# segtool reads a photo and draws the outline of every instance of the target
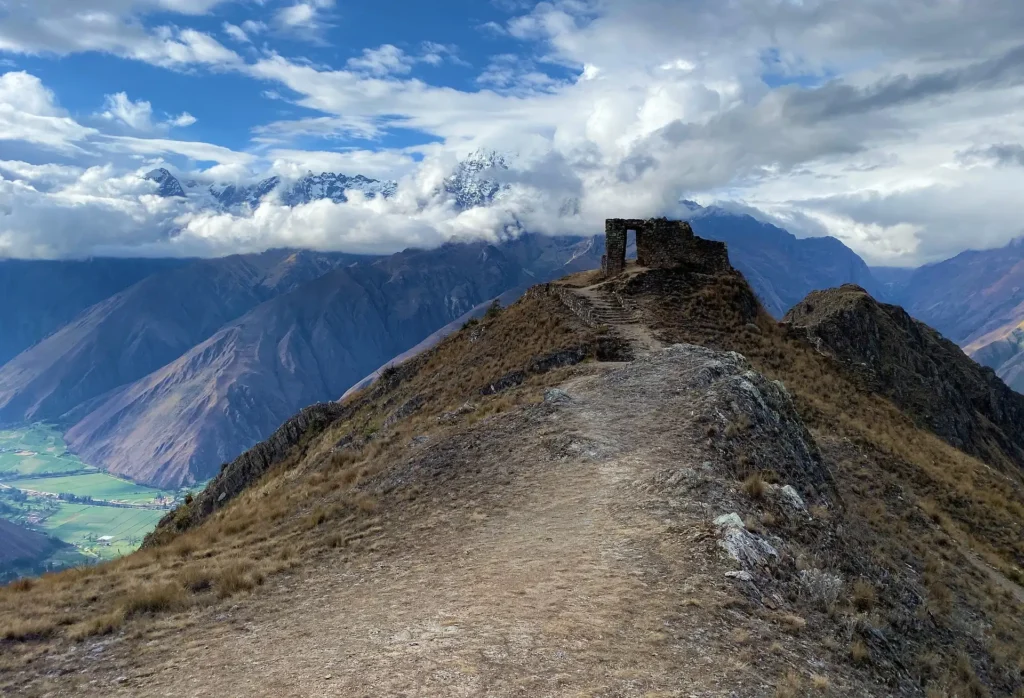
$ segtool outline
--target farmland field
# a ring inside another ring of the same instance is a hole
[[[132,551],[137,548],[143,538],[156,524],[165,511],[159,510],[131,509],[73,504],[61,502],[55,512],[38,527],[48,533],[102,559],[114,558]],[[107,545],[102,544],[99,539],[108,536],[114,539]]]
[[[82,470],[95,470],[67,451],[59,432],[52,428],[44,425],[34,425],[30,427],[15,429],[0,429],[0,475],[35,475],[47,473],[75,472]]]
[[[149,504],[160,498],[167,496],[167,492],[143,486],[99,472],[86,474],[58,477],[30,479],[3,480],[3,484],[19,489],[52,494],[71,493],[79,497],[90,497],[95,500],[100,500],[142,504]]]
[[[80,563],[83,559],[97,561],[115,558],[133,551],[183,492],[167,491],[141,485],[109,475],[69,453],[59,431],[48,425],[35,424],[0,430],[0,517],[55,537],[76,547],[78,552],[64,553],[48,563],[48,567]]]

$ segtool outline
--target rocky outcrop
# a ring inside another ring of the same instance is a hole
[[[897,306],[879,303],[858,285],[845,285],[840,288],[814,292],[791,310],[784,319],[794,333],[809,340],[822,352],[835,358],[870,389],[888,397],[924,426],[958,448],[981,458],[992,465],[1004,465],[1008,455],[1019,477],[1024,466],[1024,397],[1010,389],[992,370],[978,365],[953,343]]]
[[[229,463],[223,465],[220,472],[195,498],[164,516],[158,524],[155,530],[146,537],[142,546],[158,544],[174,533],[191,528],[228,503],[267,472],[274,465],[282,461],[294,452],[307,434],[319,432],[329,424],[346,413],[346,409],[338,403],[323,403],[308,407],[287,421],[270,436]]]

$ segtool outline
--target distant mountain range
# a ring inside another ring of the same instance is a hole
[[[980,251],[969,250],[943,262],[927,265],[906,274],[894,284],[890,294],[891,300],[902,305],[915,317],[927,323],[958,344],[978,362],[991,368],[1012,387],[1019,392],[1024,392],[1024,258],[1024,238],[1018,238],[1002,248]]]
[[[0,306],[0,422],[51,421],[63,426],[69,447],[86,461],[141,482],[170,487],[202,480],[217,472],[219,466],[270,434],[284,419],[310,403],[336,399],[372,371],[413,348],[496,297],[511,301],[531,285],[600,265],[604,236],[568,239],[523,232],[497,243],[467,242],[379,257],[301,250],[277,250],[215,259],[36,262],[12,260],[0,263],[0,288],[9,302]],[[801,239],[747,215],[689,204],[691,225],[699,236],[727,242],[732,263],[745,275],[768,310],[779,318],[812,290],[856,283],[880,298],[921,293],[917,312],[925,312],[929,271],[879,281],[854,252],[834,238]],[[184,181],[163,168],[149,173],[162,196],[189,198],[220,210],[250,209],[269,196],[288,206],[326,199],[342,203],[354,188],[369,196],[393,196],[396,183],[334,173],[311,174],[291,184],[274,177],[246,187]],[[478,153],[460,164],[442,186],[459,207],[470,208],[496,201],[505,187],[495,173],[509,166],[500,154]],[[942,328],[942,319],[924,318]]]
[[[330,172],[315,174],[311,172],[295,181],[289,182],[276,176],[248,184],[202,181],[194,179],[181,179],[165,168],[158,168],[147,173],[146,178],[156,183],[156,194],[165,197],[192,200],[202,208],[210,208],[239,213],[257,208],[262,201],[268,200],[287,206],[296,206],[326,199],[338,203],[348,202],[349,192],[358,191],[369,198],[394,196],[399,183],[391,180],[377,180],[359,174],[352,176]],[[507,159],[501,154],[491,151],[476,151],[460,161],[453,172],[444,180],[443,190],[453,198],[457,208],[466,209],[489,204],[506,187],[493,178],[493,172],[509,169]]]
[[[317,174],[310,173],[294,182],[288,183],[276,176],[248,185],[202,182],[195,180],[181,181],[167,169],[160,168],[147,173],[146,178],[157,183],[157,194],[166,197],[177,197],[196,200],[200,205],[232,211],[256,208],[262,200],[270,196],[283,205],[294,206],[325,199],[338,203],[348,202],[348,192],[359,191],[370,198],[378,196],[388,197],[394,194],[398,183],[391,181],[381,181],[358,175],[352,177],[328,172]]]

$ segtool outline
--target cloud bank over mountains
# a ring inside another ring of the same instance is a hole
[[[0,55],[15,63],[0,79],[0,256],[59,257],[104,254],[216,255],[284,245],[380,253],[464,236],[491,237],[521,227],[551,234],[599,232],[604,217],[678,214],[681,197],[748,208],[800,235],[835,234],[873,264],[916,264],[950,256],[965,248],[1000,245],[1023,232],[1015,202],[1024,183],[1024,126],[1016,116],[1024,106],[1024,4],[1008,0],[886,3],[882,0],[738,0],[727,7],[710,0],[614,0],[496,3],[486,21],[465,17],[464,40],[441,43],[425,28],[417,40],[361,46],[343,55],[330,42],[346,21],[346,7],[327,0],[298,2],[205,0],[40,0],[34,3],[1,3]],[[133,88],[97,93],[93,109],[72,111],[27,62],[98,53],[200,80],[206,75],[260,89],[266,106],[241,143],[193,136],[211,120],[184,108],[173,93],[140,94]],[[289,181],[324,171],[398,180],[396,195],[287,206],[269,199],[251,212],[214,211],[159,194],[145,173],[164,164],[183,179],[242,184],[277,175]],[[461,159],[480,149],[510,153],[509,169],[493,173],[507,187],[486,207],[462,207],[442,185]]]

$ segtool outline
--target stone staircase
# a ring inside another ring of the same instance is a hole
[[[635,315],[624,307],[612,295],[591,289],[576,289],[575,292],[586,300],[593,310],[593,319],[599,323],[611,326],[635,325],[640,322]]]

